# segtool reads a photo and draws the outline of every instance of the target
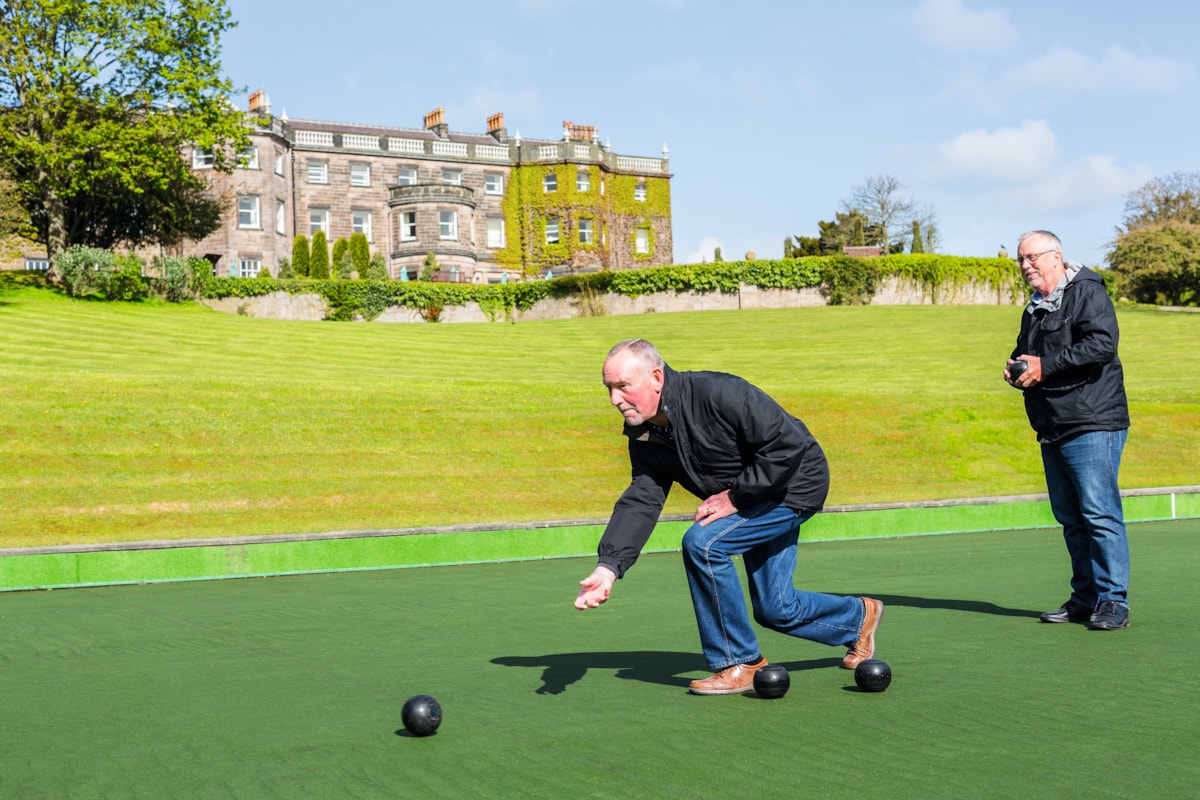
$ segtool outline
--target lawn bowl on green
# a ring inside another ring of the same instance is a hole
[[[427,694],[417,694],[407,700],[402,709],[402,722],[406,730],[414,736],[419,737],[431,736],[436,733],[442,721],[442,708],[438,701],[433,697]]]
[[[758,696],[767,699],[778,699],[785,696],[790,686],[790,675],[784,666],[776,664],[769,664],[756,671],[753,680],[754,690]]]
[[[855,683],[862,691],[872,693],[883,692],[890,686],[892,679],[891,667],[881,659],[872,658],[861,662],[855,669],[854,673]]]

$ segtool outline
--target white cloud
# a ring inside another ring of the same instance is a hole
[[[991,10],[971,10],[964,7],[960,0],[925,0],[917,10],[915,20],[918,28],[929,40],[948,50],[962,52],[994,51],[1015,46],[1018,42],[1017,34],[1005,11]]]
[[[1082,91],[1101,91],[1111,89],[1126,89],[1138,91],[1169,91],[1179,89],[1193,74],[1193,67],[1186,62],[1155,56],[1137,56],[1119,45],[1112,45],[1098,57],[1061,46],[1055,46],[1043,55],[1027,62],[1008,75],[1003,82],[1010,92],[1028,88],[1049,89],[1054,88]]]
[[[1028,181],[1053,170],[1058,151],[1055,135],[1044,120],[1030,120],[1017,127],[1003,127],[993,132],[977,129],[960,134],[940,147],[937,173],[952,180],[972,181],[980,179],[1014,182]]]
[[[1122,165],[1112,154],[1087,154],[1065,163],[1054,133],[1044,120],[1030,120],[1016,127],[1003,127],[993,131],[978,129],[962,133],[939,147],[927,172],[932,183],[941,186],[948,198],[960,197],[958,203],[978,204],[1003,213],[1015,212],[1062,213],[1109,204],[1153,178],[1153,171],[1144,164]]]
[[[1066,165],[1028,187],[1021,193],[1030,210],[1064,212],[1091,208],[1109,203],[1142,186],[1153,177],[1153,171],[1145,165],[1135,165],[1128,169],[1120,167],[1112,155],[1090,155],[1073,164]]]
[[[687,252],[682,259],[676,254],[675,262],[679,264],[697,264],[703,262],[713,262],[716,248],[722,248],[722,241],[715,237],[703,237],[697,247]],[[730,256],[722,251],[722,259],[731,260]]]

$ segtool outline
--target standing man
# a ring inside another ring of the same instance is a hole
[[[598,547],[599,564],[582,584],[574,606],[581,610],[597,607],[608,599],[614,582],[633,565],[654,528],[673,483],[677,483],[701,499],[693,523],[682,537],[682,552],[704,655],[713,676],[690,682],[690,692],[705,695],[742,693],[752,688],[755,671],[766,665],[749,619],[733,557],[742,555],[756,621],[769,629],[830,645],[850,647],[841,666],[851,669],[874,654],[874,635],[884,608],[879,600],[798,591],[793,585],[799,526],[823,507],[829,484],[828,464],[821,449],[804,424],[760,390],[734,375],[712,372],[677,372],[668,367],[655,347],[643,339],[629,339],[614,345],[603,365],[603,378],[611,403],[623,414],[633,481],[618,500]]]
[[[1086,622],[1092,630],[1115,630],[1129,626],[1128,587],[1130,559],[1118,479],[1120,462],[1130,422],[1118,346],[1119,332],[1114,308],[1100,276],[1076,262],[1064,261],[1059,237],[1041,229],[1020,236],[1016,258],[1024,278],[1034,291],[1022,317],[1018,339],[1004,372],[1005,381],[1023,390],[1026,412],[1039,441],[1052,511],[1062,528],[1072,568],[1071,596],[1058,610],[1040,614],[1043,623]],[[1014,361],[1025,363],[1024,371],[1013,367]]]

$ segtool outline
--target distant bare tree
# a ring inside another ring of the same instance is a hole
[[[915,207],[913,200],[908,196],[902,183],[892,175],[880,175],[867,178],[865,182],[854,188],[848,198],[842,201],[845,212],[859,212],[866,218],[869,224],[877,233],[879,241],[872,243],[882,245],[885,255],[892,249],[891,232],[909,227],[913,218]]]
[[[865,243],[881,246],[885,254],[905,246],[912,235],[912,222],[919,222],[926,239],[921,243],[927,252],[934,252],[934,235],[937,228],[937,215],[929,206],[917,204],[908,194],[900,180],[892,175],[875,175],[853,188],[849,197],[841,201],[842,209],[848,212],[858,212],[866,218],[866,230],[871,240]]]

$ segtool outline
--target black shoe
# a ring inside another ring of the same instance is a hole
[[[1129,609],[1115,601],[1101,601],[1095,613],[1089,618],[1088,627],[1093,630],[1115,630],[1129,627]]]
[[[1094,619],[1094,609],[1083,605],[1070,598],[1062,607],[1054,611],[1042,613],[1039,618],[1041,622],[1050,623],[1083,622]]]

